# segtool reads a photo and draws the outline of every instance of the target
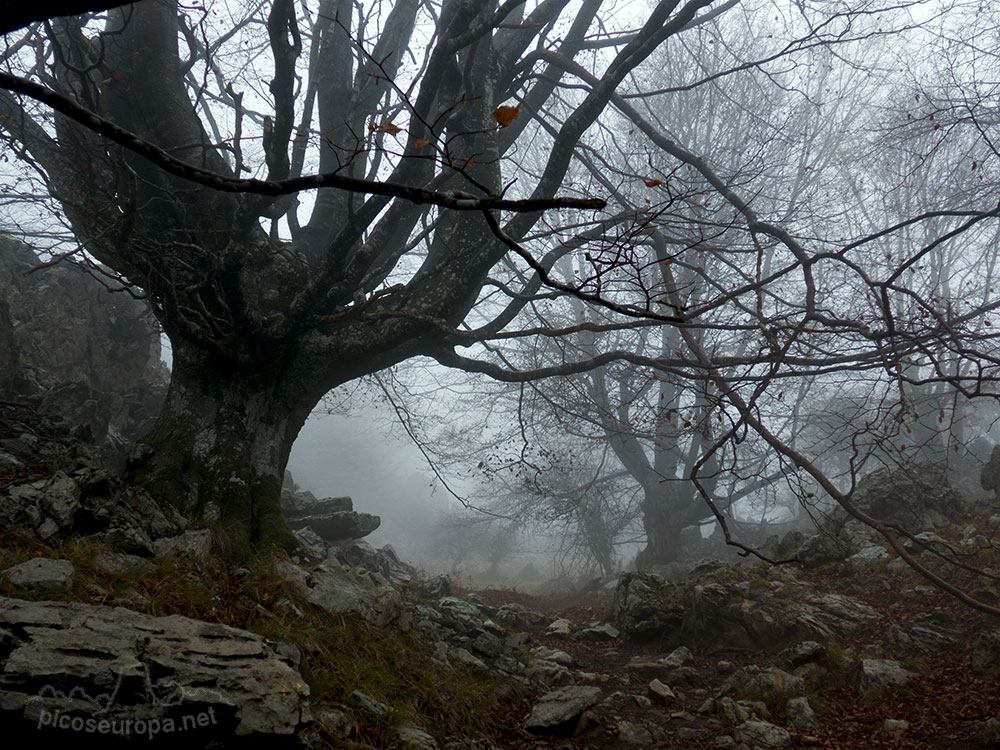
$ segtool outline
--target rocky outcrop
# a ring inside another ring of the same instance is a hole
[[[120,486],[94,465],[85,464],[71,475],[59,470],[47,478],[10,486],[0,492],[0,528],[16,525],[26,527],[42,539],[49,539],[58,533],[90,536],[105,542],[120,551],[145,556],[153,556],[158,539],[176,536],[184,530],[187,521],[170,507],[157,504],[149,495],[140,490]]]
[[[864,603],[846,596],[819,591],[811,585],[794,579],[752,583],[733,577],[733,570],[724,569],[695,581],[667,581],[645,573],[623,575],[615,594],[615,609],[619,621],[631,635],[661,638],[668,642],[687,645],[703,654],[729,649],[770,649],[787,642],[806,639],[827,642],[875,622],[879,615]]]
[[[5,726],[5,743],[15,737],[30,738],[32,743],[137,741],[157,747],[208,747],[224,738],[226,747],[290,746],[298,729],[311,719],[308,706],[309,689],[297,670],[297,652],[290,645],[269,642],[261,636],[238,629],[177,616],[152,617],[125,609],[63,602],[32,602],[0,597],[0,722]]]
[[[351,497],[333,497],[317,499],[311,492],[298,488],[287,471],[281,495],[281,508],[290,528],[294,531],[309,529],[321,539],[328,542],[360,539],[372,533],[379,527],[381,521],[380,516],[354,511]]]
[[[166,392],[167,372],[160,358],[160,332],[147,304],[120,289],[114,291],[73,263],[65,262],[39,269],[40,260],[28,246],[0,234],[0,330],[0,396],[10,400],[34,400],[42,405],[46,413],[55,414],[76,430],[76,437],[99,443],[107,438],[128,441],[149,428]]]
[[[920,463],[888,466],[869,473],[860,480],[852,496],[852,501],[858,509],[878,519],[901,527],[913,533],[938,529],[964,517],[965,505],[959,493],[952,488],[945,465],[940,463]],[[847,512],[837,508],[832,515],[834,523],[847,521]]]

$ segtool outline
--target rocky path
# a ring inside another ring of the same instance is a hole
[[[781,651],[758,648],[722,648],[705,655],[663,639],[638,640],[611,626],[620,605],[612,591],[561,600],[545,599],[505,590],[478,591],[470,597],[504,619],[519,614],[516,624],[531,633],[529,676],[538,679],[540,663],[550,672],[546,687],[533,692],[497,722],[496,743],[507,748],[613,748],[632,747],[706,749],[802,748],[924,750],[1000,747],[1000,685],[994,678],[997,654],[988,644],[996,623],[953,603],[949,597],[916,583],[907,573],[845,577],[830,568],[796,575],[796,584],[872,607],[876,616],[853,632],[825,644],[805,639]]]

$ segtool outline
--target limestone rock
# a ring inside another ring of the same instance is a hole
[[[184,532],[176,536],[157,539],[153,541],[153,549],[156,557],[169,558],[180,556],[197,557],[203,557],[211,554],[213,542],[212,533],[209,529],[198,529]]]
[[[897,525],[914,533],[940,528],[962,517],[964,506],[962,498],[951,486],[945,465],[940,463],[918,463],[887,466],[872,472],[859,481],[853,495],[853,502],[857,508],[880,520]],[[838,508],[834,513],[834,523],[847,518],[846,512]]]
[[[397,744],[400,750],[438,750],[439,746],[434,737],[424,730],[412,724],[404,724],[396,727],[395,732]]]
[[[653,679],[649,684],[647,689],[649,697],[662,705],[668,706],[678,702],[678,697],[672,689],[657,679]]]
[[[602,692],[600,688],[589,686],[567,686],[543,695],[532,709],[525,725],[526,730],[537,733],[572,734],[576,729],[582,714],[601,700]]]
[[[373,698],[367,694],[357,690],[351,692],[348,697],[348,703],[369,716],[383,718],[388,716],[390,712],[389,707]]]
[[[305,593],[311,603],[332,613],[355,613],[376,624],[385,625],[397,618],[401,612],[398,594],[388,586],[345,570],[334,560],[326,560],[314,568],[310,573]]]
[[[863,659],[859,665],[855,679],[858,689],[863,692],[870,689],[876,689],[905,684],[917,675],[907,669],[897,661],[885,659]]]
[[[516,627],[525,628],[537,626],[544,622],[545,615],[534,610],[529,609],[518,603],[508,603],[501,606],[496,613],[496,619],[502,622],[508,623]]]
[[[783,748],[789,746],[791,742],[791,735],[783,728],[765,721],[749,720],[738,726],[735,732],[735,737],[737,741],[769,750],[773,748]]]
[[[47,590],[69,590],[72,586],[75,574],[75,568],[69,560],[57,560],[45,558],[36,558],[8,568],[1,573],[13,585],[25,588]]]
[[[324,540],[333,541],[352,539],[359,539],[375,531],[380,526],[380,517],[371,514],[355,512],[351,497],[331,497],[318,500],[309,492],[296,489],[292,490],[286,488],[282,490],[281,500],[282,510],[292,531],[309,528]]]
[[[624,575],[615,595],[615,611],[625,629],[632,635],[655,636],[688,646],[706,654],[725,649],[769,649],[786,642],[805,639],[827,642],[848,634],[860,626],[874,622],[879,616],[875,610],[858,600],[835,594],[818,592],[812,584],[793,580],[752,587],[745,581],[734,580],[733,572],[725,568],[696,581],[668,581],[642,573]],[[644,676],[651,679],[662,675],[652,672]]]
[[[842,567],[842,574],[850,576],[860,573],[871,567],[874,563],[888,559],[889,554],[882,546],[872,545],[864,548],[844,560]]]
[[[821,644],[815,641],[803,641],[780,652],[777,656],[777,662],[792,668],[798,667],[805,664],[817,661],[825,654],[826,648]]]
[[[810,569],[846,559],[849,555],[849,548],[844,541],[825,532],[821,532],[807,537],[800,546],[798,557],[800,562],[805,568]]]
[[[574,660],[572,656],[564,651],[543,646],[539,646],[532,649],[530,653],[535,659],[549,661],[566,667],[570,667],[574,665]]]
[[[652,636],[679,630],[683,622],[688,609],[688,598],[683,584],[669,581],[649,573],[637,572],[622,575],[615,590],[614,603],[616,618],[630,634],[637,636]]]
[[[686,666],[695,660],[689,648],[685,646],[680,646],[672,651],[666,656],[658,660],[659,663],[671,668]]]
[[[411,582],[416,574],[416,569],[401,560],[392,545],[385,545],[378,550],[363,540],[343,540],[332,545],[333,557],[345,565],[362,568],[370,572],[378,573],[391,582],[395,584],[405,585]],[[450,581],[447,585],[450,592]],[[438,596],[448,595],[443,593]]]
[[[653,744],[654,738],[648,729],[643,725],[627,721],[619,721],[617,725],[618,737],[619,742],[625,745],[632,746],[648,746]]]
[[[0,668],[0,691],[7,699],[0,704],[0,721],[8,731],[23,731],[34,743],[46,741],[36,728],[58,710],[63,716],[117,720],[173,722],[179,727],[191,715],[207,719],[198,725],[209,736],[224,739],[227,747],[238,747],[267,738],[291,738],[310,718],[308,704],[309,688],[291,663],[263,637],[228,626],[207,623],[180,616],[152,617],[125,609],[73,603],[25,601],[0,597]],[[206,735],[185,731],[184,743]]]
[[[903,625],[892,625],[887,632],[885,640],[895,649],[905,653],[938,654],[954,650],[961,646],[961,634],[956,626],[954,615],[944,610],[936,610],[916,615]]]
[[[751,665],[739,670],[729,677],[723,685],[721,691],[723,695],[734,693],[749,692],[760,696],[800,692],[805,688],[805,682],[803,678],[790,674],[779,669],[761,669],[755,665]]]
[[[587,627],[576,632],[572,637],[579,640],[602,641],[612,640],[619,637],[620,631],[612,625],[608,623],[598,623],[592,623]]]
[[[564,618],[559,618],[549,624],[546,630],[546,636],[552,637],[565,638],[569,637],[574,627],[572,622]]]
[[[819,725],[819,720],[815,712],[810,705],[808,699],[804,696],[800,696],[795,698],[790,699],[786,705],[786,716],[789,724],[796,727],[805,728],[814,727]]]

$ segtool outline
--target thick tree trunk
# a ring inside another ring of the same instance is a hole
[[[296,386],[294,370],[289,371],[287,362],[265,361],[248,366],[204,355],[191,348],[175,345],[172,377],[168,396],[153,430],[141,440],[128,470],[131,480],[144,486],[161,502],[169,502],[188,517],[203,519],[217,529],[219,545],[224,555],[244,559],[252,550],[272,546],[290,549],[296,544],[280,510],[280,490],[291,446],[313,405],[301,395],[314,389]]]
[[[655,565],[661,565],[678,561],[682,553],[682,538],[681,531],[688,523],[683,519],[684,513],[664,496],[647,493],[642,505],[644,530],[646,534],[646,547],[637,555],[636,564],[640,570]]]

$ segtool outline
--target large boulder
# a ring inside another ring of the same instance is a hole
[[[297,669],[295,648],[238,629],[179,616],[153,617],[125,609],[64,602],[32,602],[0,597],[0,722],[5,728],[4,741],[19,747],[37,743],[55,744],[93,739],[106,745],[118,740],[160,747],[251,747],[292,745],[297,731],[310,719],[308,704],[309,689]]]
[[[928,462],[924,463],[892,465],[873,471],[860,480],[852,496],[852,501],[858,509],[882,521],[900,526],[913,533],[941,528],[962,518],[965,510],[964,502],[958,492],[951,486],[945,464]],[[835,519],[842,521],[847,519],[846,511],[838,508],[833,514]]]
[[[133,439],[149,428],[166,393],[167,371],[161,360],[160,332],[147,304],[121,289],[111,290],[76,264],[64,262],[40,268],[40,260],[27,245],[0,234],[0,315],[0,395],[13,400],[37,399],[47,413],[56,413],[72,426],[80,428],[78,436],[99,443],[106,438]]]
[[[524,727],[529,731],[542,734],[572,734],[577,730],[582,714],[601,700],[602,692],[600,688],[592,686],[574,686],[563,687],[543,695],[532,709]]]
[[[313,604],[331,613],[338,614],[354,613],[382,627],[397,620],[403,615],[402,600],[398,592],[383,578],[377,573],[346,568],[334,559],[327,559],[307,570],[290,563],[282,563],[276,566],[278,573],[297,586]]]
[[[663,636],[670,633],[679,632],[689,608],[689,599],[684,582],[670,581],[647,572],[624,573],[620,578],[614,596],[614,611],[616,619],[630,634],[637,636]]]

